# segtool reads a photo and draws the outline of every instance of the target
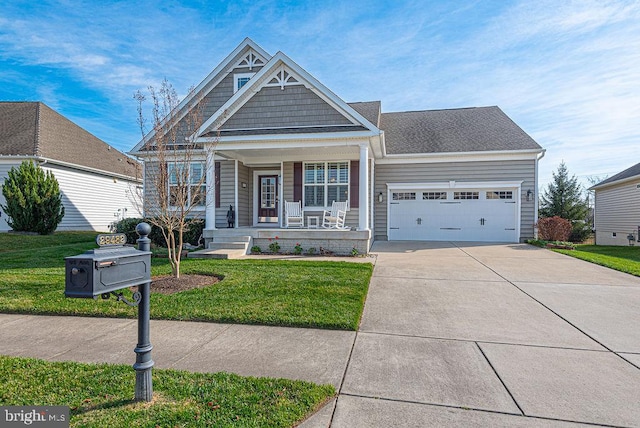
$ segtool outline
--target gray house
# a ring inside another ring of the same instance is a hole
[[[263,248],[276,236],[286,249],[298,243],[305,247],[324,248],[336,252],[367,251],[374,240],[421,240],[517,242],[533,237],[537,214],[537,164],[545,151],[496,106],[487,107],[384,113],[380,101],[346,103],[281,51],[271,56],[250,39],[245,39],[197,87],[193,96],[182,103],[178,111],[196,102],[205,113],[204,125],[188,138],[204,146],[197,170],[207,173],[207,202],[196,211],[206,220],[205,237],[208,242],[230,235],[242,235]],[[314,227],[334,201],[347,203],[346,225],[349,231]],[[283,201],[301,201],[304,220],[302,229],[285,228]],[[154,152],[148,147],[154,137],[151,133],[130,152],[148,163],[154,162]],[[231,204],[237,213],[233,229],[227,229],[226,211]],[[147,181],[145,200],[153,201],[154,190]]]
[[[595,235],[596,245],[629,245],[629,235],[633,236],[633,244],[637,245],[640,234],[640,163],[631,167],[599,183],[591,188],[595,193],[595,210],[594,221],[596,231]]]
[[[141,169],[138,163],[59,114],[41,102],[0,102],[0,186],[12,167],[17,167],[25,160],[35,161],[45,170],[53,173],[59,184],[65,209],[65,215],[57,230],[84,230],[107,231],[112,221],[125,217],[140,217],[139,213],[132,201],[131,193],[142,185]],[[7,216],[0,209],[0,231],[8,231]],[[0,204],[6,203],[0,191]]]

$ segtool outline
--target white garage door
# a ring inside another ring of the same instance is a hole
[[[517,203],[518,189],[495,189],[488,188],[484,189],[427,189],[423,190],[407,189],[390,190],[388,240],[474,241],[485,242],[519,242],[518,232],[519,204]]]

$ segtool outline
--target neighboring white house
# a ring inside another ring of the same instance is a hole
[[[195,210],[206,220],[205,241],[233,232],[226,230],[226,213],[230,204],[235,210],[235,228],[264,246],[269,238],[278,236],[280,241],[305,242],[305,247],[326,248],[340,252],[353,248],[367,252],[373,240],[423,240],[520,242],[534,236],[534,225],[537,220],[537,164],[545,151],[497,106],[384,113],[380,101],[347,103],[282,52],[270,55],[248,37],[219,64],[178,108],[178,118],[197,105],[204,111],[204,124],[193,135],[185,136],[205,147],[194,170],[207,177],[206,202]],[[333,201],[349,203],[346,224],[351,232],[312,228]],[[283,230],[284,200],[301,202],[307,228],[303,231]],[[151,167],[155,163],[152,133],[132,149],[131,154],[143,159]],[[149,204],[157,194],[148,181],[145,188]]]
[[[52,172],[58,181],[65,210],[65,215],[57,230],[84,230],[107,231],[112,221],[127,217],[140,217],[130,193],[142,188],[141,169],[139,163],[104,142],[40,102],[0,102],[0,187],[4,182],[10,169],[19,166],[23,160],[34,160],[45,170]],[[0,231],[8,231],[7,214],[0,209]],[[0,204],[6,204],[0,191]]]
[[[639,163],[591,187],[595,192],[595,213],[594,217],[595,229],[595,240],[597,245],[629,245],[629,235],[633,235],[633,245],[639,245],[638,240],[640,233],[640,163]]]

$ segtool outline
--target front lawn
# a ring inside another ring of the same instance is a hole
[[[577,245],[575,250],[554,250],[554,251],[597,264],[640,277],[640,247],[610,246],[586,245]]]
[[[168,295],[151,293],[151,317],[157,319],[187,320],[356,330],[362,313],[369,282],[373,268],[369,263],[310,261],[241,260],[217,260],[187,259],[182,262],[182,273],[207,274],[225,277],[222,281],[208,287]],[[28,236],[0,233],[0,312],[17,313],[125,317],[136,317],[137,310],[114,300],[72,299],[64,297],[64,257],[79,254],[96,246],[94,239],[96,234],[58,233],[51,236]],[[152,276],[169,274],[171,269],[167,260],[154,258],[152,262]]]
[[[290,427],[307,417],[336,393],[332,385],[319,386],[309,382],[278,379],[244,377],[225,373],[206,374],[172,370],[153,370],[154,400],[150,403],[133,401],[135,380],[135,372],[129,365],[86,364],[65,362],[47,362],[35,359],[0,356],[0,406],[36,406],[45,405],[70,407],[70,427],[211,427]]]

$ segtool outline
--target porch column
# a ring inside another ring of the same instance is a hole
[[[235,163],[234,180],[235,184],[234,189],[234,203],[235,209],[234,228],[238,228],[239,224],[238,219],[239,215],[238,202],[238,186],[239,182],[238,171],[238,161],[236,158]]]
[[[368,153],[369,150],[368,145],[360,145],[359,173],[359,230],[369,230],[369,176]]]
[[[206,172],[206,202],[207,200],[205,211],[205,229],[211,230],[215,230],[215,208],[216,204],[215,197],[215,151],[207,151]]]

